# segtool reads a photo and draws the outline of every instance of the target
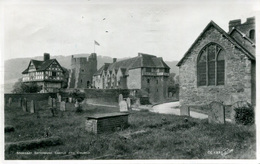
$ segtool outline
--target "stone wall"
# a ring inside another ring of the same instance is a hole
[[[55,96],[56,98],[56,93],[26,93],[22,94],[4,94],[4,98],[7,100],[8,100],[10,96],[13,100],[14,101],[18,101],[20,97],[21,98],[23,98],[21,99],[26,98],[28,100],[48,100],[49,95],[50,96],[54,98]]]
[[[143,76],[142,79],[142,90],[147,93],[147,97],[148,96],[151,103],[161,102],[165,100],[167,96],[168,92],[168,77],[160,76]],[[149,84],[147,81],[149,78]]]
[[[252,65],[252,61],[248,59],[248,57],[237,48],[226,38],[213,27],[211,27],[206,31],[200,39],[196,42],[179,69],[180,73],[179,77],[180,79],[180,105],[203,105],[208,104],[213,101],[223,102],[225,106],[226,105],[230,105],[238,101],[245,101],[252,102],[251,96],[252,88],[251,77]],[[212,42],[219,44],[225,51],[225,85],[213,86],[197,86],[197,58],[202,48]]]
[[[113,117],[98,119],[87,119],[85,123],[85,127],[86,131],[96,133],[94,134],[99,134],[104,132],[113,131],[117,130],[118,128],[120,129],[128,126],[128,115],[123,115],[121,116]]]
[[[127,79],[127,85],[128,89],[141,89],[141,85],[142,75],[141,68],[136,68],[138,69],[132,69],[128,71],[129,75]]]

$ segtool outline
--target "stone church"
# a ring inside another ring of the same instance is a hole
[[[179,98],[180,98],[180,106],[201,106],[206,105],[213,101],[221,102],[225,105],[231,105],[238,101],[246,101],[254,105],[256,102],[256,90],[255,67],[255,17],[247,18],[246,22],[241,23],[241,20],[231,20],[229,23],[229,31],[225,32],[222,28],[212,21],[208,24],[202,32],[191,46],[177,65],[179,68],[180,92]]]

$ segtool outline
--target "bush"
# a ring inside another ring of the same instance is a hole
[[[255,115],[253,106],[250,105],[246,106],[238,107],[234,109],[236,113],[235,114],[235,119],[236,123],[240,124],[249,125],[250,125],[254,123],[254,119]]]
[[[13,86],[12,94],[13,93],[36,93],[41,91],[42,87],[43,86],[39,86],[34,82],[24,83],[22,82],[22,78],[20,78]]]

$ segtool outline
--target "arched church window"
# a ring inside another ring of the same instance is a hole
[[[198,86],[205,86],[220,85],[224,85],[225,77],[225,53],[223,49],[218,45],[214,43],[211,43],[204,47],[201,51],[198,58],[197,63],[197,76]]]

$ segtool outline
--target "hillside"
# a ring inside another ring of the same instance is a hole
[[[5,61],[4,70],[5,73],[4,78],[5,86],[4,84],[5,92],[6,93],[11,92],[13,84],[20,78],[22,77],[22,76],[21,72],[25,70],[27,67],[31,58],[15,58],[17,59],[13,59],[7,60]],[[51,56],[51,58],[56,58],[61,65],[62,66],[66,68],[70,69],[71,60],[71,56],[64,56],[60,55],[58,56]],[[111,63],[113,59],[111,58],[113,57],[103,56],[99,56],[97,57],[98,63],[98,69],[105,63]],[[177,62],[178,61],[165,61],[167,65],[171,68],[171,71],[169,72],[179,74],[178,67],[176,66]],[[87,57],[90,55],[88,54],[77,54],[73,56],[76,57]],[[43,60],[43,58],[42,56],[38,56],[31,59],[39,60]],[[117,60],[121,60],[123,59],[119,59]]]

